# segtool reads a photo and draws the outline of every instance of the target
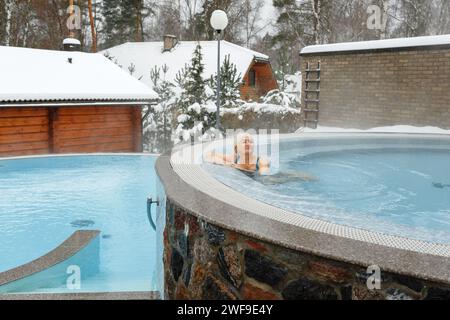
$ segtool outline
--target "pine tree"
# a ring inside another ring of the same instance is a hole
[[[147,147],[148,151],[160,153],[169,150],[172,146],[171,138],[172,132],[172,109],[174,105],[174,85],[170,82],[166,80],[167,73],[169,69],[167,65],[165,65],[160,68],[156,66],[150,71],[150,77],[153,85],[153,89],[159,96],[159,100],[157,105],[147,107],[144,111],[143,123],[144,131],[144,143]]]
[[[203,58],[200,44],[198,44],[193,54],[191,64],[177,74],[176,82],[180,85],[181,93],[177,101],[178,111],[179,115],[177,119],[179,124],[177,129],[178,131],[195,129],[196,123],[201,127],[201,131],[204,132],[215,125],[216,119],[214,104],[208,103],[206,94],[207,84],[203,77],[204,67],[203,62]]]
[[[184,88],[186,87],[186,80],[188,76],[189,68],[189,64],[186,63],[184,67],[180,70],[177,73],[175,77],[175,82],[178,86],[178,87],[183,89]]]
[[[221,82],[221,107],[234,107],[238,104],[240,100],[240,96],[241,74],[238,74],[237,68],[235,64],[230,61],[230,55],[227,55],[224,60],[220,70],[221,74],[220,76]],[[217,73],[209,79],[209,84],[211,88],[214,92],[217,87]],[[216,98],[214,94],[209,98],[213,100]]]
[[[205,86],[205,82],[203,78],[204,66],[203,61],[203,57],[200,44],[198,44],[193,54],[191,62],[184,75],[186,77],[181,82],[182,94],[179,103],[183,112],[187,111],[187,107],[195,103],[202,104],[206,101]]]
[[[102,31],[105,41],[102,47],[110,47],[121,44],[128,41],[144,41],[144,20],[155,13],[150,4],[143,0],[109,0],[107,1],[103,1],[102,8],[103,23],[104,27]]]

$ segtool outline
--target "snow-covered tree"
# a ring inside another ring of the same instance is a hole
[[[266,104],[278,105],[284,107],[291,108],[295,108],[299,107],[300,104],[299,97],[294,94],[281,91],[277,89],[269,91],[265,96],[264,95],[261,99],[261,103]]]
[[[167,65],[165,65],[160,68],[155,66],[150,73],[150,77],[153,85],[153,89],[159,96],[158,104],[150,106],[144,108],[143,122],[144,136],[144,146],[147,151],[152,152],[160,153],[170,149],[172,145],[171,139],[172,131],[172,110],[175,104],[175,100],[174,85],[170,82],[166,80],[167,73],[169,69]]]
[[[185,87],[186,93],[187,93],[191,103],[203,103],[206,97],[205,94],[205,82],[203,78],[204,67],[203,60],[202,49],[200,44],[198,44],[195,49],[189,70],[186,80]]]
[[[179,70],[176,75],[174,80],[176,84],[179,88],[185,88],[186,86],[186,80],[188,76],[189,68],[189,64],[186,63],[184,67]]]
[[[224,60],[221,66],[220,74],[221,84],[221,93],[220,97],[221,101],[221,107],[229,108],[230,107],[234,107],[243,102],[240,99],[240,86],[242,81],[241,74],[238,74],[237,68],[235,64],[230,61],[230,55],[227,55]],[[217,87],[217,73],[209,79],[209,84],[214,94],[209,98],[214,101],[216,98],[215,92]]]
[[[182,90],[180,96],[178,100],[178,105],[181,109],[181,111],[186,112],[188,107],[195,103],[202,104],[206,101],[205,85],[206,87],[205,81],[203,78],[204,66],[203,61],[203,57],[200,44],[198,44],[194,52],[192,57],[191,64],[184,69],[180,70],[177,76],[176,80]]]
[[[281,91],[284,91],[287,85],[285,79],[287,74],[291,72],[295,70],[291,70],[290,63],[290,61],[292,61],[291,53],[289,48],[282,48],[279,53],[276,59],[278,67],[275,71],[275,75],[277,79]]]
[[[215,125],[216,121],[215,104],[207,99],[211,96],[209,87],[203,77],[204,67],[200,44],[198,44],[194,52],[190,65],[178,72],[176,79],[177,84],[180,85],[181,93],[177,101],[178,113],[177,118],[176,139],[182,136],[185,141],[186,137],[193,134],[198,131],[204,132]]]

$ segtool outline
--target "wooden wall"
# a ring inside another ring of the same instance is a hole
[[[44,154],[49,153],[49,129],[49,121],[48,116],[49,112],[47,108],[0,108],[0,156],[21,155]]]
[[[141,108],[125,106],[104,106],[93,107],[87,106],[77,107],[28,108],[0,108],[0,156],[27,155],[36,154],[59,153],[119,152],[142,152],[142,144]]]
[[[249,100],[258,101],[260,97],[265,95],[268,92],[275,89],[278,89],[278,84],[272,70],[270,63],[258,62],[254,62],[251,66],[246,74],[243,79],[243,84],[240,89],[241,95],[242,100]],[[253,69],[256,73],[256,86],[249,86],[249,72]]]

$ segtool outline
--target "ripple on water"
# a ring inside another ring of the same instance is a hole
[[[379,149],[345,150],[325,151],[322,146],[317,153],[308,153],[306,148],[289,141],[289,147],[284,147],[281,141],[279,157],[280,161],[279,174],[293,169],[317,177],[316,181],[310,181],[286,179],[286,184],[279,178],[279,184],[273,183],[265,185],[231,169],[218,166],[205,165],[205,169],[223,183],[249,196],[270,204],[315,218],[350,226],[427,241],[450,244],[450,144],[444,146],[442,141],[438,141],[437,148],[433,149],[430,141],[422,150],[419,142],[408,142],[403,146],[400,140],[396,140],[395,148],[378,143]],[[353,145],[364,145],[363,141],[355,141]]]

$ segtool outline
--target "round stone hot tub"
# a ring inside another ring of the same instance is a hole
[[[303,168],[317,176],[318,184],[299,184],[298,180],[282,186],[247,177],[242,178],[229,168],[216,168],[203,164],[198,155],[217,147],[220,142],[183,147],[157,160],[156,168],[165,192],[163,217],[156,226],[163,235],[164,286],[166,299],[442,299],[450,299],[450,234],[445,217],[449,206],[445,194],[450,191],[445,179],[450,165],[446,160],[450,155],[450,137],[441,135],[384,134],[304,134],[281,136],[279,146],[274,149],[279,159],[274,162],[275,153],[271,155],[273,167],[282,173],[288,165]]]

